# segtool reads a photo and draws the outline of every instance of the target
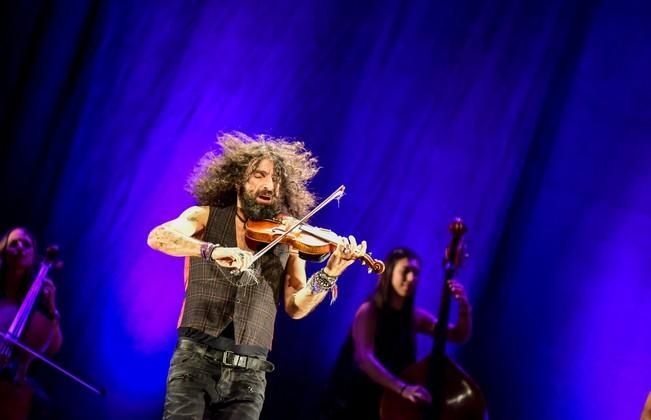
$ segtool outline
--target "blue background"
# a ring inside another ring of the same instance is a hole
[[[376,258],[398,245],[408,245],[422,254],[425,264],[417,302],[435,313],[441,281],[440,262],[451,217],[462,216],[468,225],[471,259],[460,275],[474,307],[474,335],[469,343],[450,350],[484,390],[493,419],[592,419],[637,418],[651,383],[651,262],[651,82],[651,3],[631,0],[518,2],[512,1],[311,2],[195,1],[31,1],[5,5],[2,28],[2,77],[0,82],[2,229],[21,223],[34,230],[42,243],[54,241],[61,245],[66,266],[55,275],[65,341],[57,361],[109,389],[103,400],[49,371],[41,370],[64,418],[159,418],[182,297],[182,261],[147,249],[147,231],[193,204],[183,185],[198,158],[212,147],[218,132],[234,130],[303,139],[323,166],[311,187],[322,198],[344,183],[348,194],[314,218],[314,224],[366,239]],[[264,418],[309,418],[358,305],[371,291],[376,280],[357,264],[341,280],[339,301],[297,322],[280,312],[272,357],[278,368],[269,380]],[[422,338],[419,353],[426,353],[431,341]]]

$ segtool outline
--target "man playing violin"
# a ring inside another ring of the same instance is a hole
[[[322,301],[343,271],[366,251],[366,242],[358,244],[353,236],[341,240],[323,268],[307,278],[305,259],[289,245],[280,244],[251,264],[255,246],[245,236],[246,220],[272,219],[282,213],[297,219],[314,206],[315,197],[306,188],[318,169],[316,160],[302,143],[262,136],[253,138],[240,133],[221,135],[217,142],[222,150],[221,154],[209,153],[203,157],[189,181],[188,188],[199,204],[186,210],[177,218],[154,228],[147,237],[149,246],[169,255],[185,257],[185,298],[179,324],[179,340],[171,362],[167,383],[164,418],[224,418],[257,419],[262,408],[266,383],[265,373],[273,371],[273,364],[266,359],[271,348],[276,310],[281,298],[286,312],[295,320],[304,317]]]

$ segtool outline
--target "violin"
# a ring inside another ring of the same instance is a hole
[[[380,416],[382,420],[414,420],[418,419],[453,420],[457,419],[476,420],[484,420],[488,418],[485,400],[479,388],[468,374],[445,354],[448,329],[449,312],[451,301],[451,293],[448,284],[456,275],[457,270],[466,254],[463,236],[467,231],[467,227],[458,217],[450,224],[449,229],[452,234],[452,239],[445,251],[444,264],[444,285],[434,335],[434,344],[430,355],[408,367],[400,376],[406,382],[425,386],[432,396],[432,404],[415,404],[391,391],[385,391],[380,404]]]
[[[272,243],[282,236],[282,239],[278,242],[287,244],[304,254],[312,256],[323,256],[334,251],[341,242],[341,237],[331,230],[315,227],[301,223],[293,229],[288,228],[282,221],[282,215],[279,220],[249,220],[245,223],[246,237],[249,240],[260,243]],[[368,267],[369,273],[373,272],[379,274],[384,272],[385,266],[381,260],[374,259],[369,253],[365,253],[357,258],[362,260],[362,264]]]

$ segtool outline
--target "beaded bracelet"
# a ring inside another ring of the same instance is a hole
[[[321,269],[311,275],[307,283],[308,288],[309,287],[313,294],[315,294],[332,289],[335,285],[338,277],[334,276],[330,276],[325,273],[323,269]]]
[[[327,290],[331,289],[335,284],[338,278],[338,276],[331,276],[325,273],[324,269],[319,269],[315,274],[315,278],[317,282],[319,282],[320,285]]]
[[[331,300],[330,304],[332,305],[336,299],[338,295],[338,289],[336,283],[338,276],[330,276],[325,273],[323,269],[322,269],[312,274],[306,285],[310,290],[312,294],[318,294],[325,291],[325,292],[330,291],[331,293]]]
[[[200,249],[200,254],[203,259],[209,262],[214,262],[214,259],[212,258],[212,254],[215,248],[219,247],[219,244],[207,243],[202,243]]]

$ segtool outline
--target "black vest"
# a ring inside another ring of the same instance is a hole
[[[259,274],[257,283],[239,286],[244,278],[240,276],[232,276],[229,270],[198,257],[190,257],[190,266],[182,317],[179,327],[192,328],[216,337],[222,333],[229,323],[233,321],[235,344],[240,345],[251,345],[271,349],[277,307],[283,287],[288,256],[288,248],[284,245],[278,245],[254,263]],[[224,208],[211,207],[203,238],[204,241],[218,244],[225,247],[237,247],[235,224],[235,205]]]

